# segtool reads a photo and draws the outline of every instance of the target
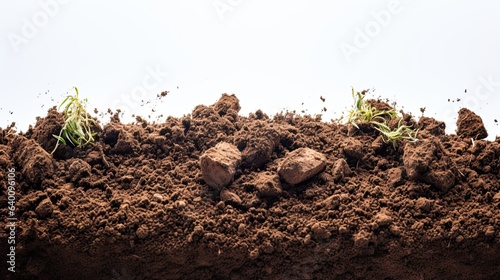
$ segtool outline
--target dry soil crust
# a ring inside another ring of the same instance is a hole
[[[190,115],[180,118],[169,117],[163,124],[152,124],[138,118],[137,124],[121,124],[117,116],[102,128],[97,127],[97,144],[81,149],[61,145],[53,156],[49,154],[56,142],[51,134],[58,134],[63,116],[53,108],[26,133],[15,133],[3,128],[0,138],[1,217],[7,217],[7,169],[16,168],[17,210],[16,279],[398,279],[498,279],[500,272],[500,138],[493,142],[486,141],[481,119],[468,110],[460,113],[457,135],[444,135],[444,123],[424,117],[417,122],[409,115],[404,115],[404,123],[420,128],[418,143],[401,143],[397,149],[382,142],[377,131],[367,125],[356,130],[343,125],[288,113],[270,117],[259,111],[247,117],[238,116],[239,105],[236,96],[223,95],[213,106],[197,106]],[[242,159],[235,162],[234,180],[220,191],[208,186],[201,175],[200,158],[206,151],[222,141],[237,147]],[[277,174],[287,155],[300,148],[309,148],[323,155],[325,162],[318,175],[298,184],[290,185]],[[1,241],[2,273],[13,279],[6,268],[7,231]],[[372,102],[379,106],[389,106],[380,102]]]

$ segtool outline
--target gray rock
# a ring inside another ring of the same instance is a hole
[[[292,185],[295,185],[313,177],[324,169],[326,165],[326,158],[323,154],[308,148],[300,148],[288,154],[284,160],[279,167],[278,172],[279,176],[286,182]]]
[[[224,187],[229,185],[234,180],[234,176],[241,161],[241,153],[235,146],[225,142],[220,142],[216,146],[209,149],[200,157],[200,162],[203,180],[210,186],[220,191]]]

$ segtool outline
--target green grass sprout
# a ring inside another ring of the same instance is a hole
[[[368,102],[365,99],[367,90],[360,92],[355,92],[353,87],[352,91],[352,95],[354,102],[352,109],[348,111],[347,118],[348,116],[347,122],[359,129],[358,124],[364,123],[371,124],[375,127],[376,130],[380,132],[385,143],[391,143],[395,149],[399,142],[404,139],[413,142],[417,141],[417,136],[418,130],[411,129],[412,127],[402,124],[402,119],[398,117],[398,113],[395,109],[387,110],[380,110],[374,107]],[[388,121],[394,120],[399,119],[397,127],[392,130],[388,124]]]
[[[385,143],[391,143],[395,149],[397,147],[398,143],[403,139],[409,140],[411,142],[417,141],[417,136],[418,130],[413,130],[410,126],[402,125],[402,119],[400,119],[396,128],[393,130],[385,123],[375,122],[371,122],[375,127],[381,134]]]
[[[74,87],[76,94],[74,95],[69,95],[63,100],[58,108],[59,109],[64,106],[64,116],[65,122],[58,136],[53,134],[57,141],[56,145],[51,153],[52,155],[58,147],[60,143],[67,144],[66,140],[67,140],[76,147],[80,147],[89,144],[94,144],[94,137],[96,133],[93,133],[90,128],[90,125],[96,123],[89,115],[86,110],[87,98],[83,99],[81,103],[78,96],[79,93],[77,87]]]
[[[348,122],[352,124],[355,127],[359,129],[358,124],[361,123],[369,123],[375,121],[380,122],[384,122],[387,118],[391,120],[397,118],[397,113],[395,109],[387,110],[378,110],[365,100],[365,95],[367,91],[356,92],[352,88],[352,94],[354,101],[353,108],[348,111]]]

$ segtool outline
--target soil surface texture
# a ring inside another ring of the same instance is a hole
[[[134,124],[122,124],[116,113],[106,125],[95,124],[96,144],[80,148],[62,145],[52,154],[64,116],[53,107],[26,132],[16,132],[9,127],[0,130],[1,244],[2,279],[113,279],[117,280],[164,279],[500,279],[500,137],[493,141],[484,140],[487,134],[480,117],[467,109],[460,110],[456,134],[446,135],[444,123],[429,117],[416,118],[402,112],[404,124],[418,129],[418,142],[402,141],[396,147],[384,142],[379,132],[369,125],[353,127],[335,122],[323,122],[321,118],[284,113],[270,117],[260,110],[247,116],[239,116],[240,105],[236,96],[224,94],[214,105],[198,105],[190,114],[180,118],[169,117],[162,123],[150,123],[138,117]],[[8,237],[13,231],[15,235],[15,273],[8,271],[9,251]],[[11,181],[15,188],[15,210],[9,208]],[[15,231],[11,230],[7,217],[16,217]],[[392,108],[384,102],[371,100],[373,106]]]

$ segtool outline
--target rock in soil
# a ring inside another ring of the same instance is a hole
[[[116,114],[103,129],[96,129],[96,145],[82,148],[61,145],[53,155],[46,153],[56,142],[49,134],[60,129],[61,114],[52,110],[25,134],[0,132],[0,180],[3,190],[0,194],[0,217],[8,217],[12,192],[7,186],[15,185],[16,249],[16,273],[7,279],[391,279],[498,279],[500,269],[500,141],[477,140],[486,134],[473,132],[479,124],[472,121],[470,131],[461,126],[459,135],[445,135],[443,123],[432,118],[421,119],[417,124],[410,114],[403,114],[405,123],[419,129],[417,143],[402,143],[397,149],[385,144],[371,125],[355,128],[289,112],[270,117],[259,110],[246,116],[238,115],[239,102],[235,95],[224,95],[213,105],[197,105],[190,114],[180,118],[170,117],[159,123],[151,123],[139,118],[134,124],[122,124]],[[6,264],[10,245],[2,238],[0,262]],[[393,109],[386,102],[378,101],[372,105],[380,109]],[[15,181],[8,181],[13,168]],[[10,229],[3,227],[5,238]]]
[[[51,215],[53,211],[53,205],[50,199],[48,198],[43,200],[39,203],[39,204],[35,209],[35,213],[42,219],[47,217]]]
[[[242,204],[242,200],[241,199],[238,195],[225,188],[223,188],[220,193],[221,202],[222,201],[224,201],[226,203],[240,205]]]
[[[333,180],[337,182],[347,177],[352,175],[352,172],[349,166],[345,160],[346,159],[338,159],[334,164],[332,171]]]
[[[238,168],[241,161],[241,152],[234,146],[226,142],[222,142],[206,151],[200,158],[200,163],[203,180],[210,186],[220,191],[224,187],[229,185],[234,180],[234,176]]]
[[[326,158],[323,154],[308,148],[300,148],[295,150],[287,155],[284,160],[279,167],[278,173],[283,180],[291,185],[295,185],[303,182],[306,180],[311,178],[320,172],[325,168],[326,164]]]

